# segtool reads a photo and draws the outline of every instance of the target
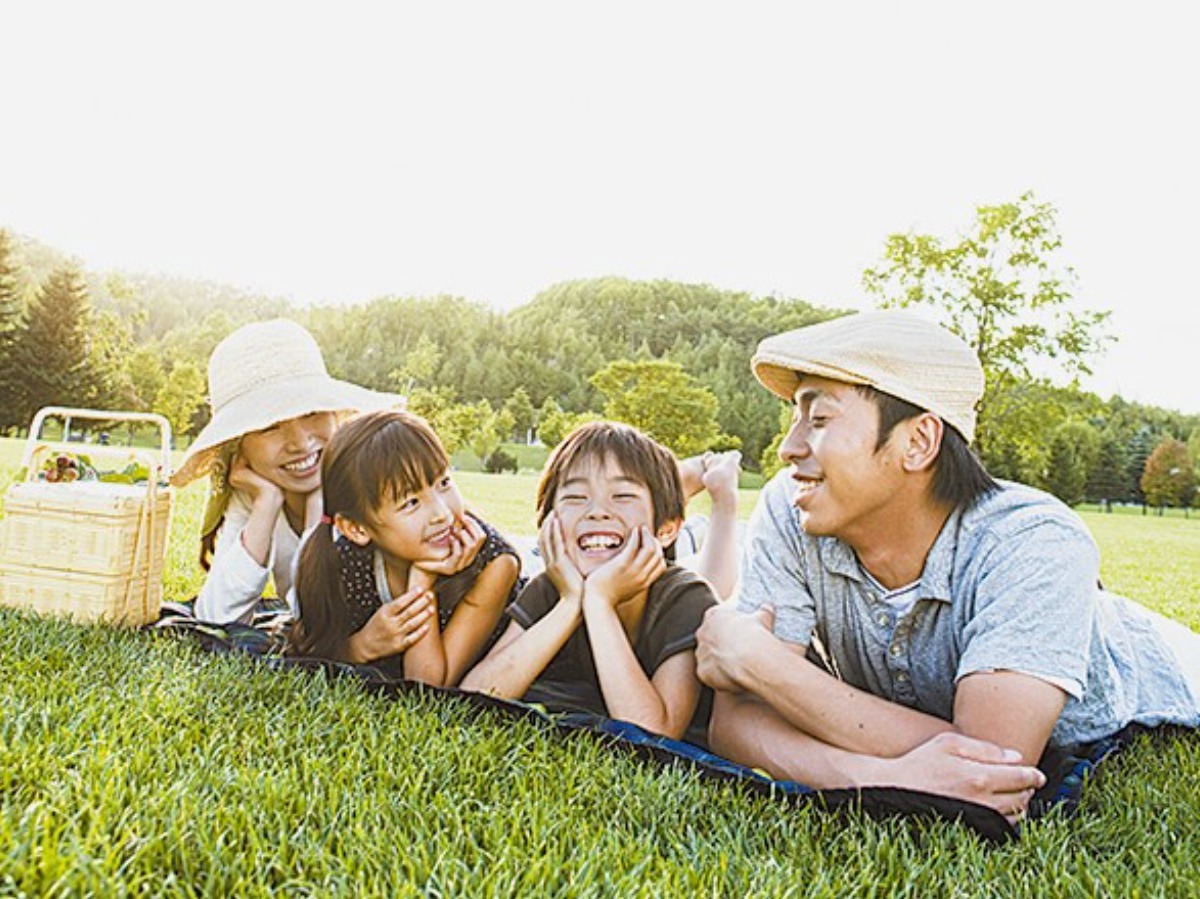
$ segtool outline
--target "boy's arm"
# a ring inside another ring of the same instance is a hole
[[[584,601],[584,618],[601,690],[610,717],[631,722],[647,730],[677,739],[683,735],[695,710],[701,688],[695,674],[694,654],[690,651],[680,652],[665,660],[654,673],[653,678],[647,676],[638,660],[615,611],[608,603]]]
[[[550,611],[527,629],[515,620],[511,622],[492,650],[462,678],[460,688],[509,699],[519,699],[524,696],[534,681],[551,662],[580,623],[580,607],[578,602],[562,597]]]

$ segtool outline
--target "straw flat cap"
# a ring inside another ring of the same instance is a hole
[[[251,432],[262,430],[279,422],[317,412],[369,411],[403,405],[404,398],[396,394],[376,392],[329,376],[318,343],[302,325],[284,318],[244,325],[218,344],[209,359],[208,378],[212,418],[190,446],[170,483],[179,488],[208,472],[226,444]]]
[[[785,400],[792,401],[803,373],[857,385],[867,385],[940,416],[970,443],[974,438],[977,405],[983,394],[986,379],[974,350],[957,335],[911,311],[898,309],[854,314],[768,337],[761,341],[751,363],[755,376],[768,389]]]

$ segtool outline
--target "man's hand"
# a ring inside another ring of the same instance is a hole
[[[732,602],[724,602],[710,608],[696,634],[697,643],[696,652],[697,675],[702,682],[716,690],[735,691],[745,688],[741,681],[743,663],[774,639],[773,632],[774,613],[772,608],[764,607],[752,614],[740,613]]]
[[[661,546],[647,527],[641,526],[627,536],[625,544],[616,555],[588,575],[585,582],[584,595],[585,606],[589,603],[602,603],[615,608],[621,603],[648,589],[667,569]]]
[[[538,545],[546,574],[562,599],[574,603],[580,603],[584,592],[584,577],[568,552],[560,520],[555,512],[551,512],[544,520],[539,532]]]
[[[879,785],[893,785],[966,800],[993,808],[1014,824],[1022,818],[1035,791],[1045,784],[1045,776],[1036,768],[1022,764],[1020,752],[959,734],[947,732],[936,736],[897,759],[881,760],[888,770],[875,782]]]
[[[348,660],[355,663],[368,663],[405,652],[418,642],[434,624],[433,617],[436,608],[434,596],[426,590],[412,589],[391,602],[383,604],[360,630],[351,636],[348,642]]]

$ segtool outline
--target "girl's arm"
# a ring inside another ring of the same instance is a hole
[[[737,492],[741,453],[733,450],[705,458],[701,478],[704,488],[708,490],[711,500],[711,511],[708,531],[699,553],[699,561],[695,570],[711,584],[719,599],[728,599],[734,594],[738,573],[738,551],[737,536],[738,496]]]
[[[489,636],[495,628],[503,613],[505,605],[519,574],[519,563],[513,556],[503,553],[486,565],[471,588],[455,608],[441,638],[444,661],[444,686],[456,686],[477,659]]]

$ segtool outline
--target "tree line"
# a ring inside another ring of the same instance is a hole
[[[576,422],[598,416],[630,421],[685,456],[706,449],[741,448],[746,466],[770,474],[788,410],[750,375],[750,358],[762,337],[845,313],[798,299],[754,296],[704,285],[610,277],[557,283],[508,313],[462,297],[383,297],[359,305],[303,307],[202,282],[144,276],[90,274],[49,250],[0,232],[0,432],[19,433],[42,405],[55,404],[160,412],[185,441],[207,421],[205,366],[214,344],[242,323],[278,315],[294,318],[314,332],[333,376],[408,396],[410,407],[429,418],[451,449],[468,448],[492,470],[516,467],[500,444],[536,440],[551,446]],[[972,235],[949,247],[928,236],[892,235],[880,265],[864,274],[864,284],[886,305],[928,304],[979,350],[989,376],[977,447],[993,474],[1042,486],[1068,502],[1135,503],[1187,507],[1197,500],[1196,467],[1200,452],[1200,417],[1093,395],[1074,386],[1057,386],[1031,372],[1039,356],[1053,356],[1065,371],[1081,372],[1104,342],[1104,316],[1070,310],[1069,273],[1052,265],[1058,242],[1051,208],[1026,195],[1014,203],[980,208]]]

